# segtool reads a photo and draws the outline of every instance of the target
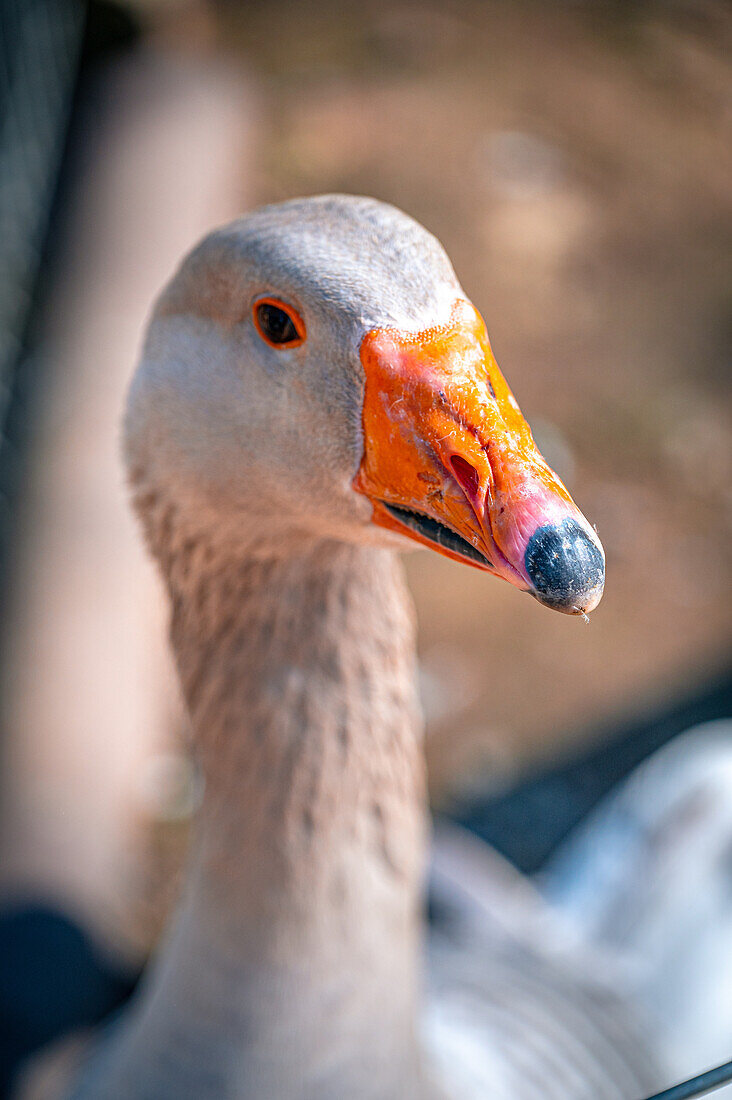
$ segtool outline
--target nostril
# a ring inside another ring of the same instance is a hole
[[[548,524],[536,530],[527,544],[524,561],[527,573],[536,592],[548,602],[567,607],[580,603],[583,596],[598,588],[604,581],[604,560],[601,550],[582,527],[574,519],[566,519],[559,525]]]
[[[473,498],[477,496],[480,485],[480,478],[478,472],[469,462],[458,455],[453,455],[450,460],[450,464],[453,472],[458,482],[469,498]]]

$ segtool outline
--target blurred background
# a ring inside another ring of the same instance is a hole
[[[434,806],[467,822],[530,871],[594,801],[652,749],[693,722],[730,713],[732,465],[729,389],[732,253],[732,13],[722,1],[512,2],[228,2],[5,0],[0,133],[0,882],[8,896],[51,896],[133,962],[146,953],[166,912],[190,814],[200,793],[184,747],[184,721],[167,656],[163,600],[127,510],[118,451],[119,415],[147,310],[182,253],[211,226],[264,202],[324,191],[362,192],[396,204],[425,224],[444,243],[467,293],[486,318],[494,350],[543,451],[599,532],[607,552],[607,594],[588,625],[544,610],[506,585],[424,551],[406,561],[417,610],[431,790]]]

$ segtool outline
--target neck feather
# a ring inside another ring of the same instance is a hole
[[[177,918],[106,1066],[118,1075],[125,1095],[137,1096],[142,1081],[157,1082],[161,1094],[212,1096],[410,1096],[417,1085],[414,1013],[420,947],[418,931],[424,824],[424,788],[420,725],[414,690],[412,614],[398,563],[389,552],[321,541],[281,560],[242,561],[216,554],[202,541],[188,539],[163,558],[173,606],[172,638],[205,782],[205,796],[192,847],[188,879]]]

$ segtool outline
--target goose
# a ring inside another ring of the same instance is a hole
[[[210,234],[188,255],[154,307],[124,419],[124,450],[133,504],[171,600],[170,637],[205,786],[178,907],[130,1005],[98,1034],[66,1093],[81,1100],[235,1099],[240,1100],[627,1100],[650,1092],[659,1078],[643,1014],[614,990],[606,962],[563,936],[537,893],[485,846],[447,830],[433,842],[434,916],[429,933],[422,918],[429,831],[420,714],[415,683],[414,619],[398,556],[416,544],[500,578],[561,614],[588,615],[601,599],[605,568],[600,539],[540,453],[493,356],[482,318],[465,294],[440,243],[418,223],[394,207],[369,198],[329,194],[266,206]]]

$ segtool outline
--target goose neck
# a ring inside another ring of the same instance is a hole
[[[425,817],[421,729],[415,691],[412,614],[398,562],[389,552],[330,543],[314,546],[296,558],[194,569],[177,562],[168,576],[173,604],[172,638],[205,783],[205,795],[192,846],[189,875],[179,913],[143,993],[132,1073],[177,1073],[203,1097],[208,1095],[201,1073],[215,1081],[210,1095],[228,1095],[234,1073],[237,1096],[410,1096],[418,1075],[414,1034],[419,954],[420,900]]]

